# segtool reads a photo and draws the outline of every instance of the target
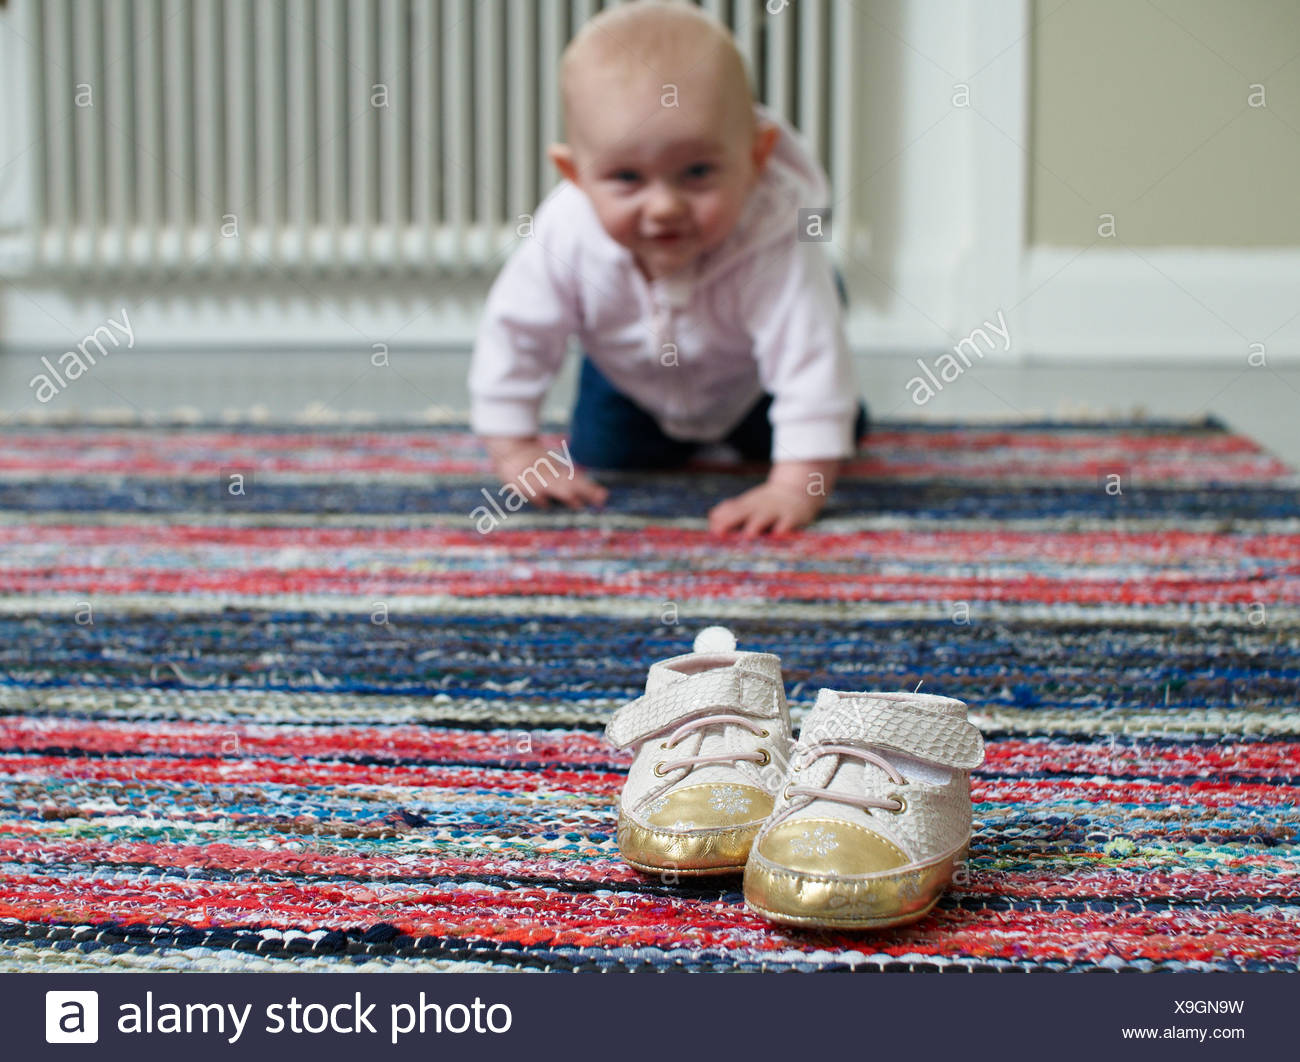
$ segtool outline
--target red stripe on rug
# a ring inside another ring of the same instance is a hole
[[[18,875],[10,884],[21,905],[0,900],[0,918],[87,923],[222,925],[245,923],[306,932],[385,922],[412,936],[456,936],[522,944],[579,947],[744,948],[756,951],[816,950],[830,946],[895,954],[1099,961],[1109,957],[1214,961],[1223,957],[1276,959],[1300,954],[1300,928],[1283,910],[1264,908],[1259,912],[1216,912],[1211,933],[1196,908],[1075,911],[1050,906],[1045,910],[941,908],[914,928],[864,937],[860,934],[781,930],[741,906],[664,896],[567,894],[546,887],[432,886],[311,882],[308,887],[286,882],[209,882],[196,896],[194,883],[155,881],[147,885],[94,879],[95,896],[69,895],[64,884],[40,875]]]
[[[345,725],[324,727],[294,725],[250,726],[194,723],[71,722],[40,717],[0,716],[0,742],[15,752],[57,747],[103,753],[146,753],[211,756],[215,749],[224,756],[295,757],[309,760],[356,756],[464,761],[469,760],[540,762],[554,761],[578,765],[630,764],[632,754],[616,750],[601,734],[502,728],[490,731],[466,731],[435,727]],[[1170,742],[1156,733],[1111,744],[1104,740],[989,738],[983,773],[1054,772],[1133,774],[1157,772],[1214,777],[1224,774],[1292,776],[1300,774],[1300,742],[1218,741],[1213,745]]]
[[[315,594],[483,597],[612,597],[663,600],[684,596],[695,600],[916,602],[995,601],[1033,603],[1155,605],[1205,603],[1278,605],[1300,603],[1300,567],[1266,574],[1249,569],[1237,577],[1201,579],[1184,576],[1089,581],[1072,571],[1054,579],[1032,574],[1010,579],[909,575],[746,571],[742,580],[733,569],[655,572],[612,572],[602,576],[550,570],[544,561],[515,563],[508,572],[425,572],[415,560],[411,569],[391,568],[358,572],[328,568],[290,568],[242,567],[236,570],[205,572],[189,569],[114,568],[65,566],[0,572],[0,593],[26,594],[87,593],[92,586],[97,600],[125,594],[153,593],[283,595]]]
[[[373,765],[336,761],[327,763],[270,761],[248,758],[233,761],[215,757],[180,759],[113,757],[109,759],[0,755],[0,771],[24,779],[70,778],[103,780],[128,776],[138,781],[179,782],[191,787],[271,784],[336,786],[340,785],[389,784],[432,790],[469,787],[497,793],[569,793],[590,798],[594,802],[611,801],[626,777],[622,772],[592,771]],[[1182,806],[1193,800],[1201,806],[1223,808],[1244,804],[1290,808],[1300,803],[1300,786],[1246,784],[1211,780],[1169,784],[1156,781],[1067,776],[1026,780],[972,777],[972,800],[989,803],[1076,801],[1099,804]]]

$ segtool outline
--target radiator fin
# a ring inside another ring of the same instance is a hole
[[[17,0],[27,38],[32,129],[43,132],[40,148],[31,152],[32,259],[35,272],[168,272],[191,266],[234,275],[263,272],[416,273],[494,271],[514,244],[516,228],[558,181],[545,149],[564,135],[557,80],[559,55],[575,29],[611,0]],[[851,0],[803,0],[770,13],[767,0],[699,0],[702,6],[732,27],[762,99],[800,128],[840,190],[852,187]]]

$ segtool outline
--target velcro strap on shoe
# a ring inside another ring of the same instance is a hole
[[[778,718],[785,692],[776,681],[766,675],[733,667],[708,670],[669,684],[624,705],[607,724],[606,735],[619,749],[635,745],[692,717],[724,709],[739,714],[761,719]]]
[[[800,744],[827,742],[887,748],[920,760],[951,768],[972,769],[984,761],[984,744],[980,730],[967,720],[945,712],[919,705],[909,705],[905,708],[886,702],[874,702],[866,698],[819,705],[807,721],[800,737]]]

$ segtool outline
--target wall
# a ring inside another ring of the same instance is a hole
[[[1113,212],[1126,244],[1133,246],[1180,246],[1267,247],[1300,245],[1300,213],[1295,178],[1300,169],[1300,6],[1292,0],[1163,0],[1135,3],[1130,0],[1036,0],[1033,7],[1031,133],[1037,162],[1030,175],[1028,235],[1032,243],[1080,246],[1094,241],[1098,213]]]

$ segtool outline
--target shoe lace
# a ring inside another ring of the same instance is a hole
[[[868,749],[846,745],[823,743],[803,750],[803,760],[795,770],[801,770],[824,755],[835,754],[857,758],[884,771],[894,785],[907,785],[906,780],[886,758]],[[786,797],[806,796],[812,799],[823,799],[852,805],[868,810],[874,808],[894,812],[901,812],[905,806],[902,800],[895,798],[884,800],[870,796],[861,796],[820,787],[788,785],[785,790]]]
[[[722,724],[736,724],[760,737],[768,737],[770,732],[743,715],[729,713],[702,716],[688,721],[677,727],[661,745],[661,749],[670,749],[689,733],[710,726]],[[770,754],[765,748],[748,752],[722,753],[690,757],[670,762],[661,761],[655,765],[654,774],[661,776],[682,767],[692,768],[707,763],[733,763],[741,761],[752,761],[764,766],[770,762]]]

